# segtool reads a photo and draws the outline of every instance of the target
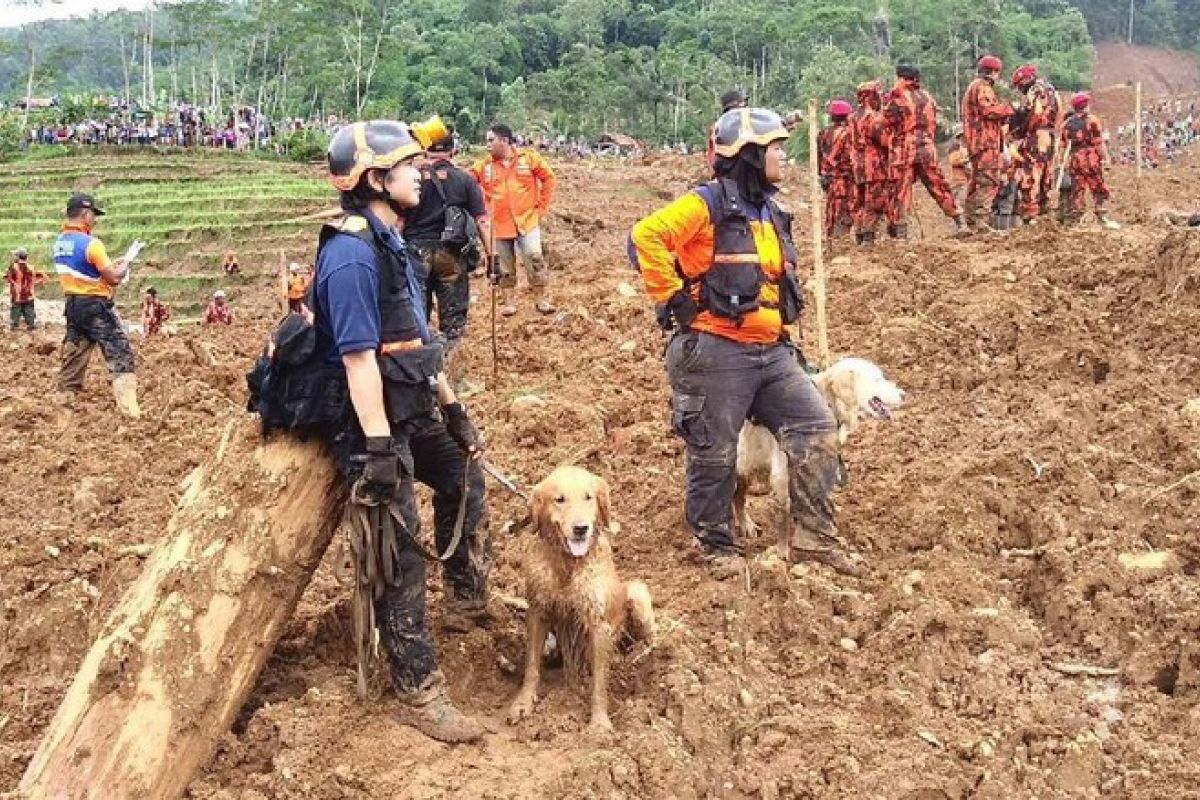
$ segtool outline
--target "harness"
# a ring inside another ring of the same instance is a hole
[[[798,260],[792,236],[792,215],[782,209],[774,199],[768,198],[764,207],[780,244],[784,264],[778,282],[780,303],[761,300],[762,288],[770,281],[763,267],[749,218],[735,182],[727,178],[719,178],[701,186],[696,191],[705,202],[714,231],[714,250],[712,267],[699,278],[699,307],[716,316],[733,320],[740,325],[747,315],[762,308],[778,308],[785,325],[797,320],[804,301],[792,266]],[[685,285],[690,289],[690,282],[685,277]]]

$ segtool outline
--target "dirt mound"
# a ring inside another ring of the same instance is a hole
[[[698,159],[648,166],[563,165],[562,217],[549,221],[559,314],[543,318],[529,309],[498,323],[500,371],[491,372],[486,286],[479,289],[467,360],[472,377],[489,385],[470,405],[489,438],[491,460],[528,486],[561,460],[576,459],[609,479],[620,532],[614,544],[622,573],[649,582],[661,620],[659,646],[620,659],[613,685],[616,737],[585,739],[586,700],[550,669],[534,718],[514,728],[502,724],[503,712],[519,681],[524,628],[520,614],[498,603],[493,625],[462,634],[442,628],[438,576],[430,580],[436,642],[456,699],[495,728],[481,747],[442,748],[392,721],[388,699],[368,705],[355,697],[347,594],[328,555],[236,726],[190,791],[193,798],[601,798],[798,797],[979,798],[1099,796],[1158,799],[1200,781],[1191,743],[1200,735],[1200,580],[1196,578],[1200,445],[1195,238],[1154,223],[1120,230],[1033,228],[1002,239],[948,240],[945,224],[922,199],[926,241],[850,255],[831,266],[831,340],[836,351],[878,361],[909,394],[897,425],[865,425],[847,451],[851,480],[838,499],[843,532],[873,568],[863,581],[840,579],[822,568],[784,565],[753,540],[749,575],[721,584],[696,562],[681,518],[682,448],[669,433],[661,338],[645,298],[619,286],[638,282],[624,259],[624,236],[636,217],[687,185]],[[265,317],[210,334],[198,331],[140,347],[145,420],[116,423],[104,378],[94,366],[83,403],[71,414],[47,401],[55,367],[45,337],[8,339],[9,380],[0,392],[0,462],[16,490],[0,494],[0,526],[11,533],[0,548],[0,791],[13,788],[102,617],[138,573],[145,546],[162,533],[183,479],[244,402],[241,378],[270,323]],[[517,594],[515,549],[503,525],[522,516],[521,503],[492,484],[491,509],[499,556],[493,586]],[[1148,176],[1140,203],[1177,207],[1193,200],[1194,166]],[[1138,211],[1128,174],[1116,173],[1114,214],[1128,220]],[[209,335],[214,369],[189,342]]]
[[[1200,92],[1200,61],[1195,54],[1171,49],[1113,42],[1101,42],[1096,45],[1096,59],[1093,71],[1093,85],[1097,90],[1119,85],[1132,85],[1139,81],[1143,83],[1143,91],[1146,97],[1181,96]]]

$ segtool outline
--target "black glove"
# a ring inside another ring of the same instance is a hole
[[[392,499],[399,481],[399,457],[395,451],[392,437],[366,437],[366,455],[360,457],[365,465],[361,476],[355,483],[351,493],[354,501],[366,505],[380,505],[388,503]]]
[[[674,319],[677,326],[682,330],[687,330],[698,314],[698,308],[687,289],[676,292],[668,301],[666,305]]]
[[[443,407],[443,413],[447,432],[466,453],[471,454],[483,450],[483,443],[479,433],[469,418],[462,402],[456,402]]]
[[[828,175],[821,175],[820,178],[820,185],[824,191],[828,191],[832,184],[833,180],[832,176]]]

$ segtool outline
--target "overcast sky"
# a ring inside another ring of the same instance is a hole
[[[36,0],[32,3],[20,3],[13,0],[0,0],[0,27],[15,27],[34,21],[45,19],[62,19],[72,17],[87,17],[93,12],[106,12],[122,8],[129,9],[141,9],[150,4],[151,0]]]

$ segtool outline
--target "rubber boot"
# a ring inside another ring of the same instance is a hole
[[[865,247],[872,247],[876,241],[876,232],[872,230],[861,232],[861,241],[858,243]]]
[[[971,233],[971,228],[967,221],[965,214],[959,212],[953,219],[955,226],[955,230],[954,232],[956,236],[964,236]]]
[[[789,458],[789,492],[794,527],[789,549],[789,558],[794,561],[814,561],[830,567],[838,573],[852,577],[863,577],[866,567],[846,555],[842,548],[835,523],[832,497],[838,481],[839,463],[837,433],[831,431],[823,433],[781,433]]]
[[[898,240],[908,240],[908,227],[906,222],[902,222],[891,226],[889,226],[889,234],[894,238]]]
[[[113,378],[113,390],[118,410],[125,416],[132,419],[137,419],[142,416],[137,397],[137,382],[136,375],[132,373],[122,373]]]
[[[448,695],[444,675],[438,670],[430,675],[424,688],[412,693],[401,695],[399,708],[396,713],[397,721],[415,728],[432,739],[446,743],[457,743],[472,742],[481,739],[485,731],[477,721],[461,712],[451,701]]]
[[[544,315],[553,313],[557,310],[549,298],[547,290],[545,286],[535,287],[533,291],[535,296],[535,310]]]

